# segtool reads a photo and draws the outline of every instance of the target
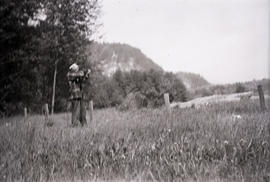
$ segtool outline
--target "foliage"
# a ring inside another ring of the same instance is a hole
[[[127,112],[119,112],[114,109],[99,110],[94,113],[94,121],[85,128],[70,128],[68,122],[70,118],[67,114],[57,115],[49,121],[49,126],[45,122],[43,117],[37,116],[26,119],[18,118],[10,118],[1,121],[0,130],[1,157],[0,164],[0,181],[126,181],[232,181],[269,181],[270,156],[269,137],[269,111],[260,112],[259,102],[257,100],[244,103],[220,103],[198,109],[173,110],[170,114],[161,109],[144,109]],[[238,114],[241,117],[233,117]]]
[[[170,93],[170,101],[186,101],[187,97],[186,89],[182,82],[172,73],[167,73],[160,71],[156,71],[152,70],[144,72],[137,71],[123,72],[121,70],[117,70],[112,76],[111,78],[104,77],[103,81],[99,81],[100,85],[97,89],[96,93],[93,97],[95,105],[98,108],[116,106],[123,102],[125,106],[121,106],[126,109],[128,102],[136,103],[136,108],[147,107],[158,107],[164,104],[163,93]],[[125,98],[129,101],[124,101]],[[135,99],[135,102],[131,101]]]
[[[246,90],[246,89],[243,84],[239,83],[236,83],[235,85],[236,89],[235,87],[235,93],[239,93],[247,91]]]
[[[30,55],[34,47],[29,43],[33,41],[33,35],[38,34],[35,28],[28,25],[28,20],[33,18],[39,7],[39,2],[31,0],[27,1],[9,0],[3,0],[0,4],[0,52],[0,82],[1,86],[0,91],[0,115],[11,110],[17,111],[22,109],[21,106],[29,104],[29,102],[23,102],[23,100],[32,100],[32,95],[39,94],[36,90],[36,87],[30,83],[36,80],[35,70],[33,70],[33,66],[35,59],[35,54]]]
[[[209,86],[210,84],[206,79],[201,76],[202,75],[192,73],[184,72],[178,72],[177,71],[176,76],[184,82],[188,90],[196,89],[202,87]]]
[[[97,86],[94,88],[92,88],[93,94],[93,99],[94,105],[96,108],[100,108],[113,107],[120,104],[122,102],[123,98],[123,97],[120,93],[121,91],[117,86],[115,82],[104,76],[105,77],[99,77]]]
[[[52,94],[53,74],[57,65],[58,76],[57,74],[56,107],[59,111],[64,109],[59,103],[63,103],[63,99],[67,97],[67,93],[62,90],[68,90],[66,79],[66,71],[70,63],[75,61],[87,67],[92,67],[95,65],[86,63],[89,62],[86,52],[86,48],[91,44],[90,39],[98,25],[96,24],[99,13],[99,1],[95,0],[59,0],[37,1],[31,0],[27,1],[9,0],[11,1],[3,0],[0,4],[0,65],[1,86],[0,91],[0,114],[5,115],[16,114],[23,109],[19,107],[27,107],[34,112],[39,112],[42,104],[50,101]]]

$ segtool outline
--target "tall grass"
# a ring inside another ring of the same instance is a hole
[[[94,112],[94,121],[85,128],[70,128],[70,116],[66,114],[60,114],[47,121],[41,116],[34,116],[24,119],[19,117],[1,121],[0,132],[0,181],[93,181],[97,180],[104,181],[110,180],[137,181],[270,181],[270,138],[267,125],[270,119],[270,111],[261,112],[257,101],[248,101],[240,103],[221,103],[198,109],[175,109],[170,113],[162,109],[146,109],[124,112],[119,112],[114,109],[99,110]]]

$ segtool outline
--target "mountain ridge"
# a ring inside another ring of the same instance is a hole
[[[164,71],[162,67],[161,67],[151,59],[148,57],[138,48],[133,47],[127,44],[119,43],[108,43],[102,42],[104,43],[93,42],[91,46],[91,57],[92,61],[97,62],[104,75],[110,76],[118,70],[125,71],[127,72],[132,70],[143,71],[148,71],[152,69],[158,71]],[[195,89],[202,86],[210,85],[210,83],[198,74],[179,71],[179,72],[175,73],[177,77],[183,82],[187,89]]]
[[[145,55],[140,49],[133,47],[127,44],[115,43],[93,43],[92,48],[91,46],[92,52],[92,56],[95,62],[96,61],[101,65],[99,65],[104,75],[111,76],[115,71],[119,69],[123,71],[129,71],[134,70],[143,71],[147,71],[151,69],[160,71],[164,70],[157,64],[152,60]]]

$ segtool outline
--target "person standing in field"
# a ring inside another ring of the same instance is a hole
[[[86,106],[87,100],[85,91],[84,91],[83,87],[86,81],[89,77],[90,71],[91,73],[90,69],[84,70],[84,71],[79,69],[79,66],[75,63],[69,67],[69,70],[67,74],[67,75],[70,91],[70,95],[69,99],[71,102],[71,109],[72,115],[71,122],[73,126],[77,126],[79,122],[83,127],[87,124],[86,115]]]

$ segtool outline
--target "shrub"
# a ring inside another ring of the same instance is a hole
[[[126,110],[130,108],[154,107],[158,107],[164,105],[163,94],[168,92],[170,95],[170,101],[187,101],[187,92],[185,87],[181,80],[180,80],[172,73],[151,70],[147,72],[134,71],[128,72],[123,72],[119,70],[110,78],[104,76],[99,78],[94,81],[98,84],[92,86],[92,90],[91,96],[93,99],[96,108],[102,108],[120,106],[119,109],[122,110]]]
[[[235,93],[239,93],[247,91],[246,90],[246,89],[244,85],[240,83],[236,83],[235,86]]]

